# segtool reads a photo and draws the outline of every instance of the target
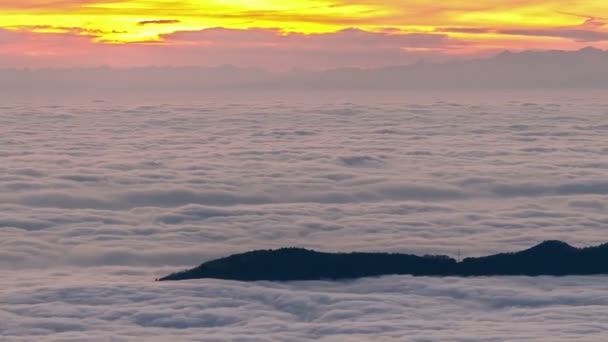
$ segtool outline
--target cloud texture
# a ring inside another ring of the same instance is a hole
[[[148,282],[154,277],[216,257],[251,249],[296,246],[327,250],[393,251],[471,256],[524,248],[546,239],[561,239],[579,246],[605,242],[608,151],[604,143],[607,128],[608,103],[601,93],[505,93],[499,97],[489,92],[473,94],[384,94],[372,99],[370,93],[283,97],[261,93],[237,99],[205,94],[198,98],[168,102],[133,99],[124,102],[99,99],[62,102],[51,100],[4,101],[0,107],[0,239],[0,334],[14,341],[40,339],[49,332],[58,334],[49,339],[78,340],[85,336],[102,340],[112,330],[120,341],[142,335],[164,341],[170,336],[185,340],[222,339],[262,340],[268,336],[274,340],[368,338],[374,334],[389,340],[471,340],[501,340],[506,337],[595,340],[605,329],[604,278],[530,279],[417,279],[394,277],[339,284],[240,285],[235,283],[211,282],[160,285]]]
[[[160,341],[175,339],[182,341],[344,341],[367,341],[371,339],[385,341],[494,341],[517,340],[555,341],[599,341],[605,334],[608,322],[605,277],[539,278],[431,278],[389,277],[332,283],[320,282],[276,284],[262,282],[253,284],[209,280],[174,283],[151,283],[143,277],[152,275],[145,272],[134,273],[123,269],[106,269],[105,279],[76,283],[70,282],[65,275],[41,273],[35,277],[12,280],[2,279],[0,294],[0,334],[12,341],[79,341],[135,340]],[[97,275],[80,271],[85,280]],[[33,285],[37,282],[50,282],[51,286]]]

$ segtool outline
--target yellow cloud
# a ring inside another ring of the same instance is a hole
[[[404,33],[434,32],[443,27],[459,27],[464,29],[491,28],[499,30],[514,29],[549,29],[581,25],[590,17],[608,17],[608,8],[603,0],[443,0],[387,0],[383,2],[368,0],[129,0],[22,0],[18,1],[0,1],[0,28],[28,30],[42,32],[75,32],[79,34],[92,36],[95,41],[110,43],[161,41],[162,36],[173,32],[199,30],[212,27],[239,28],[275,28],[285,32],[310,33],[334,32],[353,27],[370,31],[380,31],[391,28],[400,30]],[[447,35],[474,42],[481,39],[486,46],[493,38],[498,45],[500,34],[467,34],[446,31]],[[531,37],[521,37],[522,42],[529,42]],[[144,21],[152,24],[141,25]]]

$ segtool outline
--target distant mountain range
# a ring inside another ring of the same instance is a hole
[[[531,88],[608,88],[608,51],[588,47],[577,51],[528,51],[516,53],[504,52],[491,58],[449,62],[438,64],[420,62],[410,65],[369,69],[345,68],[320,71],[303,71],[273,72],[252,68],[241,68],[232,66],[210,67],[152,67],[117,69],[103,67],[84,69],[0,69],[0,91],[44,91],[48,90],[93,91],[177,91],[216,90],[293,89],[297,90],[316,89],[446,89]]]
[[[388,275],[439,276],[514,276],[518,275],[531,276],[549,275],[556,276],[608,274],[608,243],[596,247],[576,248],[560,241],[546,241],[536,246],[516,253],[506,253],[474,258],[467,258],[459,262],[447,256],[419,256],[407,254],[387,253],[327,253],[299,248],[286,248],[275,250],[257,250],[210,261],[192,269],[172,274],[157,280],[164,281],[209,278],[246,281],[262,281],[333,280]]]

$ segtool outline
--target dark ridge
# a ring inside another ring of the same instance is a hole
[[[163,281],[208,278],[247,281],[256,281],[335,280],[387,275],[437,276],[496,276],[519,275],[529,276],[550,275],[554,276],[608,274],[608,244],[584,248],[577,248],[560,241],[546,241],[533,247],[519,252],[499,254],[474,258],[467,258],[460,262],[445,255],[421,256],[393,253],[329,253],[297,248],[284,248],[276,250],[260,250],[237,254],[203,263],[195,268],[171,274],[158,280]]]

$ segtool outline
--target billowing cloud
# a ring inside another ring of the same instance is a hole
[[[237,101],[221,101],[221,93],[211,95],[216,101],[177,105],[122,105],[112,102],[37,107],[32,104],[4,104],[0,113],[4,129],[13,132],[0,149],[5,162],[0,167],[0,269],[73,266],[189,266],[210,258],[250,249],[296,245],[323,250],[375,250],[454,254],[460,248],[465,256],[521,249],[546,239],[562,239],[580,247],[604,241],[608,187],[605,174],[607,152],[602,143],[606,132],[605,101],[601,96],[584,104],[568,99],[495,101],[489,106],[485,99],[438,102],[403,93],[390,103],[376,104],[352,96],[343,101],[258,102],[260,94],[249,90]],[[163,97],[154,92],[155,101],[164,103]],[[97,99],[105,94],[92,93]]]
[[[397,276],[342,282],[249,283],[209,280],[174,283],[153,283],[155,271],[129,268],[103,268],[103,279],[99,279],[99,271],[76,270],[67,268],[53,272],[41,271],[3,279],[0,283],[0,334],[12,341],[36,341],[75,340],[100,341],[110,338],[127,341],[141,339],[158,342],[176,339],[184,341],[269,340],[309,341],[366,341],[377,339],[385,341],[414,340],[451,341],[524,340],[544,341],[567,340],[597,341],[602,339],[608,326],[605,277],[551,277],[525,278],[519,277],[448,279]],[[68,273],[82,280],[78,283],[71,281]]]
[[[299,246],[330,251],[386,251],[473,256],[521,249],[547,239],[561,239],[580,247],[606,241],[608,195],[607,100],[604,92],[535,93],[477,92],[471,95],[424,92],[374,93],[330,93],[323,91],[292,94],[247,90],[243,92],[197,92],[191,96],[128,91],[120,99],[98,91],[75,100],[40,93],[20,99],[2,92],[0,153],[0,336],[11,341],[54,340],[169,340],[306,340],[401,340],[405,337],[431,341],[477,340],[602,340],[608,319],[605,277],[462,279],[390,277],[333,283],[325,282],[279,284],[211,281],[159,284],[153,278],[214,258],[253,249]],[[346,31],[344,49],[357,49],[372,38],[379,47],[396,38]],[[172,38],[186,45],[203,41],[222,42],[213,35],[242,39],[234,33],[218,30]],[[333,44],[334,36],[309,37],[312,48]],[[256,30],[258,41],[295,39]],[[12,43],[19,34],[11,32],[4,36]]]

